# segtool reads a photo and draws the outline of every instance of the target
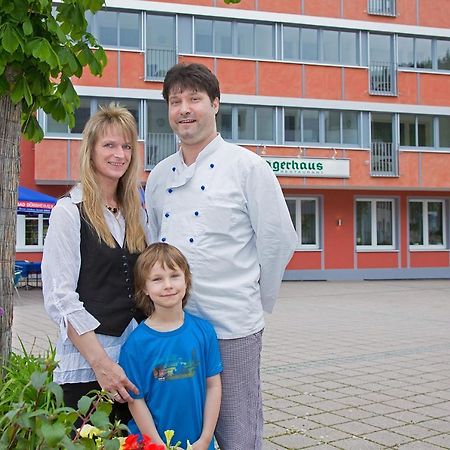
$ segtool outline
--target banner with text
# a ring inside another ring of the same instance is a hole
[[[314,177],[337,178],[350,178],[350,159],[334,159],[285,157],[263,157],[272,169],[275,175],[299,177]]]

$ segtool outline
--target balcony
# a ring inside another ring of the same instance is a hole
[[[177,62],[177,58],[175,50],[169,49],[161,49],[151,48],[146,50],[146,79],[151,80],[156,80],[158,81],[163,80],[168,70]]]
[[[369,94],[374,95],[397,96],[397,85],[395,64],[390,62],[375,62],[371,61],[369,68]]]
[[[396,15],[395,0],[368,0],[368,12],[369,14],[395,17]]]
[[[168,156],[176,152],[177,148],[176,137],[173,133],[149,133],[146,144],[144,158],[144,167],[146,171],[153,169],[155,165]]]
[[[371,147],[370,162],[371,176],[377,177],[398,177],[398,148],[393,143],[383,142],[372,142]]]

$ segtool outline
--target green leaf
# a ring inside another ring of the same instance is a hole
[[[120,444],[117,438],[112,440],[109,440],[104,442],[104,449],[107,450],[119,450],[120,448]]]
[[[31,115],[22,119],[22,132],[27,139],[34,142],[39,142],[43,140],[44,134],[42,129],[34,115]]]
[[[31,384],[37,391],[41,389],[44,385],[47,379],[47,374],[45,373],[35,371],[31,376]],[[28,83],[27,83],[25,78],[23,78],[24,83],[28,88]]]
[[[26,20],[23,24],[22,27],[24,34],[27,36],[31,35],[33,32],[33,28],[32,24],[30,20]]]
[[[105,428],[109,426],[109,415],[102,411],[97,410],[91,415],[90,419],[91,423],[95,426],[101,429]]]
[[[5,23],[4,28],[2,35],[2,43],[4,50],[11,54],[19,47],[20,43],[20,37],[15,29],[9,23]]]
[[[49,424],[45,423],[41,425],[41,431],[46,443],[52,448],[62,441],[63,437],[66,436],[66,429],[61,423],[57,423]]]
[[[94,399],[90,397],[84,396],[78,401],[77,407],[78,406],[79,411],[83,416],[87,414],[89,410]]]
[[[25,95],[25,79],[22,75],[22,77],[18,79],[13,88],[11,92],[11,99],[14,104],[16,104],[20,102]]]
[[[48,390],[55,396],[56,404],[57,406],[61,406],[63,403],[63,393],[62,389],[60,385],[54,382],[50,382],[47,387]]]

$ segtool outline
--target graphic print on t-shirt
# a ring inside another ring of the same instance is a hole
[[[196,370],[199,365],[199,360],[194,349],[191,355],[191,360],[186,361],[181,356],[171,355],[169,358],[162,362],[157,362],[154,367],[152,372],[155,379],[159,381],[171,381],[186,378],[191,378],[195,376]]]

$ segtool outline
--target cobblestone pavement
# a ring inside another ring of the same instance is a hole
[[[450,449],[450,280],[414,280],[410,281],[321,282],[287,282],[283,284],[274,314],[267,317],[262,364],[263,393],[265,414],[265,439],[264,450],[307,449],[327,450],[336,449],[350,450],[383,449],[417,450]],[[20,351],[19,334],[26,349],[42,353],[56,337],[56,328],[48,319],[42,307],[41,289],[21,290],[15,309],[13,347]]]

